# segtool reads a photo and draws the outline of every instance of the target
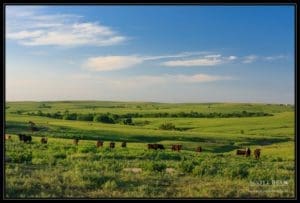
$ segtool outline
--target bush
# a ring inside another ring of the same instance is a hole
[[[165,163],[159,162],[153,162],[151,165],[151,170],[156,172],[160,172],[165,171],[165,170],[167,167]]]
[[[116,189],[118,186],[118,185],[115,180],[109,180],[103,184],[103,188],[105,189],[112,190]]]
[[[114,119],[107,114],[101,114],[97,115],[94,117],[94,121],[98,122],[109,123],[113,124],[115,123]]]
[[[192,161],[182,161],[179,166],[180,169],[184,172],[188,173],[192,172],[195,167],[196,163]]]
[[[127,118],[122,122],[126,125],[133,125],[133,122],[131,116],[130,118]]]
[[[170,123],[167,123],[160,125],[159,129],[164,130],[175,130],[176,128],[174,124]]]
[[[82,121],[93,121],[94,120],[94,116],[91,114],[81,114],[77,115],[77,120]]]

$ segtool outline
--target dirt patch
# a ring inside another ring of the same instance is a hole
[[[176,170],[173,168],[166,168],[166,172],[169,173],[174,173]]]
[[[129,172],[138,173],[142,172],[142,169],[140,168],[124,168],[123,171]]]

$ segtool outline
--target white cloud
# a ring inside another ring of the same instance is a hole
[[[26,8],[23,7],[23,11],[19,15],[11,12],[17,8],[10,10],[8,8],[6,26],[7,28],[6,39],[16,40],[20,44],[28,46],[43,46],[47,45],[62,46],[80,46],[84,45],[99,46],[107,46],[119,44],[125,41],[127,38],[119,34],[114,30],[111,27],[103,25],[98,22],[89,22],[83,21],[83,16],[64,14],[54,14],[52,15],[38,14],[37,10],[30,10],[30,12],[26,12]],[[21,10],[20,7],[16,10]]]
[[[139,64],[143,62],[143,59],[140,58],[135,56],[102,56],[100,57],[94,57],[88,58],[88,59],[84,65],[88,70],[95,71],[106,71],[117,70],[126,68]]]
[[[243,59],[242,63],[251,63],[257,60],[258,58],[258,56],[254,55],[248,55],[250,56],[245,56]]]
[[[167,66],[173,67],[178,66],[188,67],[193,66],[214,66],[225,63],[229,61],[235,60],[238,57],[233,56],[225,57],[221,57],[223,56],[219,54],[215,54],[213,55],[209,55],[203,56],[193,59],[189,59],[175,60],[163,62],[162,65]]]
[[[272,61],[284,59],[289,58],[287,56],[283,55],[279,55],[275,56],[268,56],[262,58],[267,61]]]

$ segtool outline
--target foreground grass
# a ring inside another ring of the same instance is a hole
[[[248,158],[236,156],[234,151],[223,153],[214,153],[206,152],[199,154],[186,150],[179,153],[168,149],[164,151],[155,151],[147,150],[145,144],[137,143],[129,143],[127,148],[121,148],[120,143],[116,143],[117,148],[110,150],[107,142],[103,148],[95,148],[95,141],[80,141],[78,146],[73,145],[71,140],[66,139],[50,138],[47,145],[39,144],[39,138],[35,136],[32,144],[26,144],[18,141],[17,136],[13,136],[13,140],[6,142],[6,155],[7,159],[5,173],[7,198],[50,197],[87,197],[91,198],[120,197],[141,197],[154,198],[161,197],[165,198],[200,197],[214,198],[219,197],[241,198],[274,197],[294,197],[294,165],[293,142],[288,142],[269,146],[262,149],[262,156],[260,160],[255,160],[253,156]],[[127,169],[137,168],[141,171],[123,171]]]

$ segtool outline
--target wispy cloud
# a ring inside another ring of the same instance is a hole
[[[231,56],[225,57],[218,54],[203,55],[210,52],[181,52],[183,53],[165,55],[147,56],[141,56],[137,55],[133,56],[105,56],[91,57],[87,59],[83,66],[85,68],[92,71],[109,71],[127,68],[130,68],[138,64],[140,64],[146,61],[153,60],[161,60],[171,58],[184,58],[180,60],[175,60],[163,62],[162,61],[161,65],[168,66],[210,66],[217,65],[228,62],[236,60],[238,58],[235,56]],[[197,55],[201,58],[193,59],[184,59],[189,57]]]
[[[236,59],[238,57],[234,56],[224,57],[223,56],[219,54],[214,54],[216,55],[210,55],[202,56],[198,58],[193,59],[175,60],[163,62],[162,65],[167,66],[173,67],[178,66],[188,67],[193,66],[214,66],[225,63],[229,61],[232,61]]]
[[[285,59],[289,58],[285,55],[278,55],[274,56],[269,56],[263,57],[264,60],[269,61],[273,61],[278,60]]]
[[[139,64],[143,62],[143,59],[136,56],[103,56],[99,57],[92,57],[87,60],[84,65],[88,70],[97,71],[106,71],[117,70],[131,67],[132,66]]]
[[[27,13],[25,7],[23,7],[23,12],[16,14],[9,9],[10,7],[7,8],[7,31],[6,35],[7,39],[15,40],[20,44],[27,46],[43,46],[47,45],[62,46],[80,46],[84,45],[99,46],[107,46],[119,44],[123,42],[127,39],[125,36],[119,34],[110,27],[99,23],[100,22],[91,22],[83,21],[83,17],[78,15],[62,14],[56,14],[48,15],[39,13],[35,10],[31,10]]]
[[[254,55],[251,55],[243,57],[242,63],[247,63],[245,64],[255,62],[258,58],[258,56]]]

